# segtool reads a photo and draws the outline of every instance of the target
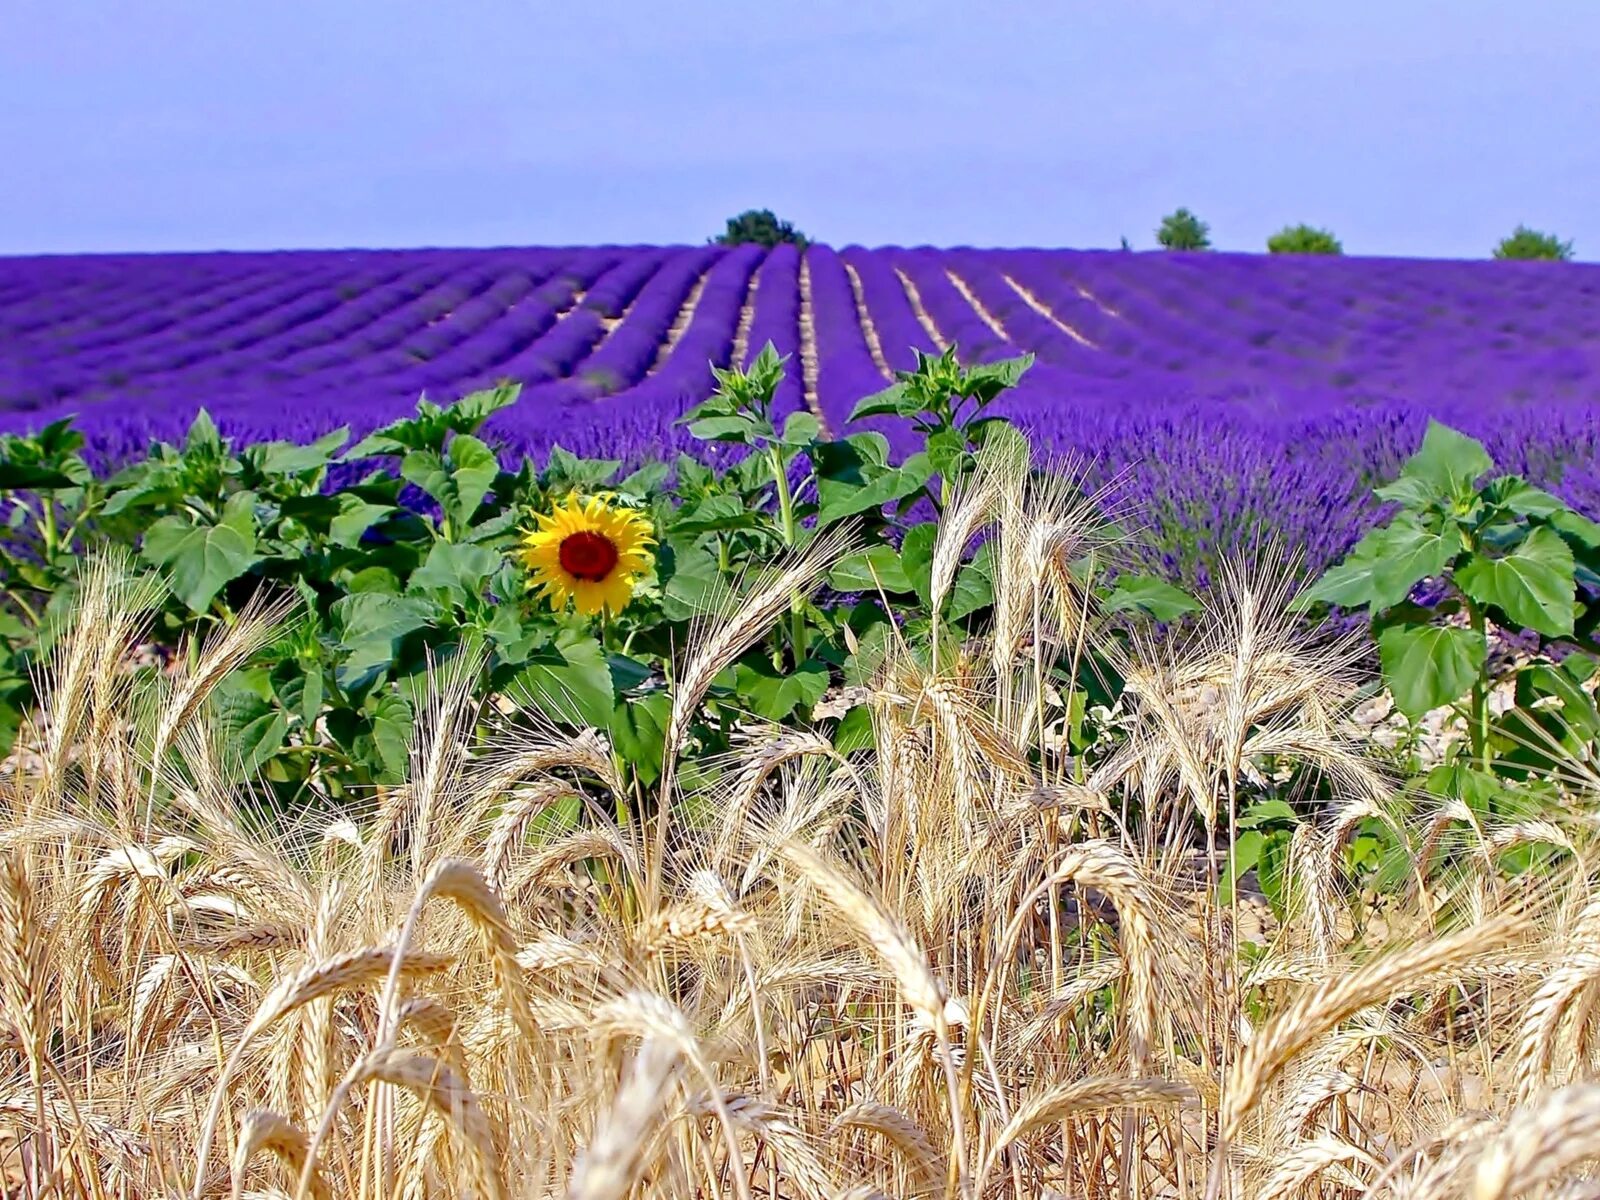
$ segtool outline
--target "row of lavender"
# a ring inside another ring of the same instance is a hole
[[[509,453],[541,453],[556,441],[580,452],[642,457],[687,447],[674,418],[711,389],[709,366],[771,341],[794,362],[781,402],[790,411],[812,400],[836,429],[859,397],[884,385],[887,371],[952,341],[971,359],[1034,351],[1039,362],[1006,406],[1050,452],[1088,455],[1149,520],[1157,542],[1191,574],[1222,550],[1271,529],[1287,532],[1318,563],[1341,551],[1367,514],[1365,484],[1413,448],[1429,415],[1482,436],[1503,462],[1553,485],[1577,506],[1600,514],[1600,268],[1567,265],[1082,252],[811,248],[564,249],[141,256],[0,260],[0,419],[13,429],[76,413],[105,459],[136,455],[152,436],[173,438],[203,404],[227,431],[248,438],[308,436],[345,423],[359,432],[409,409],[422,391],[440,399],[508,377],[524,382],[523,401],[495,426]]]

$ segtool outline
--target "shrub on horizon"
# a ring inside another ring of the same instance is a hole
[[[756,210],[752,209],[728,219],[725,231],[712,240],[717,244],[726,245],[753,244],[770,247],[790,242],[803,248],[808,244],[808,238],[789,221],[781,220],[769,209]]]
[[[1493,258],[1501,260],[1541,260],[1570,261],[1573,257],[1573,244],[1571,240],[1562,241],[1556,235],[1540,232],[1519,224],[1511,235],[1501,240],[1493,252]]]
[[[1211,248],[1209,237],[1209,225],[1185,207],[1181,207],[1164,218],[1156,232],[1156,240],[1165,250],[1206,250]]]
[[[1343,255],[1342,244],[1331,231],[1301,223],[1293,226],[1286,226],[1267,240],[1267,251],[1274,254],[1308,254]]]

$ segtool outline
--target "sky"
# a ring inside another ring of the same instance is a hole
[[[0,253],[702,242],[738,210],[767,206],[826,243],[1072,247],[1151,246],[1160,215],[1184,204],[1209,222],[1218,249],[1259,251],[1275,228],[1302,221],[1334,230],[1351,254],[1481,257],[1519,221],[1575,240],[1578,258],[1600,259],[1600,3],[1590,0],[1224,0],[984,0],[758,0],[742,3],[672,0],[0,0]]]

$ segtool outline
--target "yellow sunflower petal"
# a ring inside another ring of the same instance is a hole
[[[519,556],[528,574],[528,587],[559,610],[572,603],[581,614],[594,615],[602,611],[619,612],[629,604],[635,586],[654,561],[648,547],[656,544],[648,521],[642,514],[617,504],[610,495],[595,495],[583,499],[571,494],[548,513],[535,514],[536,528],[523,535]]]

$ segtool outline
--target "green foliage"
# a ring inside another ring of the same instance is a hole
[[[1507,727],[1493,729],[1486,700],[1497,680],[1491,673],[1489,626],[1536,635],[1542,649],[1558,641],[1570,649],[1590,650],[1600,610],[1584,596],[1600,582],[1600,527],[1517,475],[1491,476],[1493,461],[1478,441],[1431,422],[1419,450],[1404,465],[1397,479],[1375,491],[1378,497],[1400,507],[1391,520],[1370,532],[1302,598],[1367,612],[1377,639],[1384,678],[1401,713],[1414,719],[1442,706],[1456,706],[1468,722],[1474,770],[1487,772],[1526,762],[1527,737]],[[1561,731],[1539,741],[1552,748],[1585,723],[1593,703],[1572,685],[1575,671],[1593,670],[1586,653],[1571,653],[1558,665],[1538,660],[1515,669],[1519,692],[1537,691],[1539,717],[1519,710],[1511,722],[1532,720],[1558,722]],[[1415,587],[1429,578],[1442,581],[1444,597],[1429,608],[1413,601]]]
[[[1493,258],[1507,260],[1549,260],[1568,261],[1573,258],[1573,241],[1562,241],[1555,235],[1536,231],[1520,223],[1511,235],[1501,240],[1493,251]]]
[[[1155,234],[1158,243],[1163,249],[1194,251],[1210,249],[1209,226],[1184,206],[1164,217]]]
[[[258,593],[296,595],[301,613],[288,634],[226,688],[216,713],[245,770],[259,775],[291,805],[310,787],[337,798],[401,779],[414,703],[432,666],[467,652],[482,662],[480,698],[503,697],[561,725],[600,727],[644,786],[659,768],[671,658],[691,641],[690,622],[724,606],[730,589],[835,525],[849,525],[856,549],[833,568],[831,587],[860,601],[794,596],[787,620],[718,679],[690,734],[697,750],[727,750],[733,729],[750,717],[813,726],[812,711],[831,689],[870,677],[891,621],[881,598],[892,595],[908,640],[920,646],[930,634],[931,558],[938,517],[981,454],[1015,456],[1018,471],[1028,469],[1028,442],[987,408],[1029,368],[1029,358],[964,367],[953,352],[924,358],[857,411],[904,415],[921,434],[922,449],[895,463],[881,434],[860,432],[827,439],[809,412],[778,418],[773,403],[787,364],[768,344],[746,369],[715,369],[717,392],[682,418],[696,438],[743,447],[745,457],[719,472],[688,456],[623,475],[619,461],[581,459],[556,446],[541,470],[526,461],[509,471],[481,435],[488,418],[517,400],[514,386],[472,394],[447,407],[423,400],[414,413],[350,445],[343,428],[311,443],[232,446],[202,412],[181,446],[162,444],[111,477],[97,480],[82,459],[83,439],[65,423],[0,442],[0,495],[10,534],[0,545],[0,746],[32,700],[30,669],[49,648],[55,613],[71,601],[84,551],[108,541],[130,547],[158,597],[150,637],[168,648],[232,623]],[[529,596],[517,546],[532,517],[572,491],[606,491],[649,516],[657,543],[654,565],[625,611],[603,621],[552,610]],[[941,618],[981,633],[993,602],[988,547],[977,547],[958,568]],[[1103,599],[1109,612],[1171,621],[1194,602],[1160,581],[1123,577]],[[354,485],[330,489],[329,468],[354,461],[368,469]]]
[[[756,210],[752,209],[728,219],[725,231],[712,240],[716,243],[725,245],[754,244],[767,247],[790,243],[805,247],[809,240],[788,221],[778,219],[772,211],[767,209]]]
[[[1272,254],[1308,254],[1339,255],[1343,253],[1342,243],[1329,231],[1302,223],[1285,227],[1268,238],[1267,249]]]

